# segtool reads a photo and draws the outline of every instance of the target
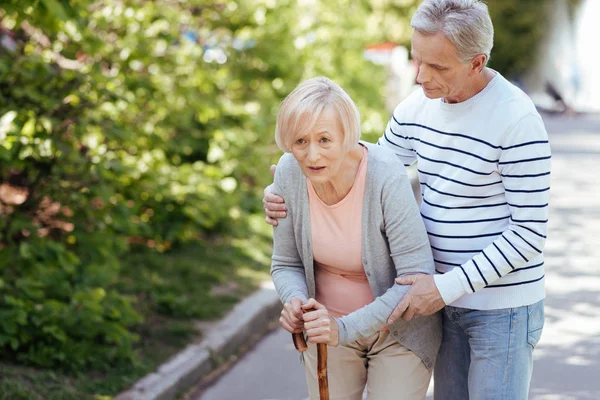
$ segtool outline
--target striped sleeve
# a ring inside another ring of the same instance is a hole
[[[465,294],[476,292],[514,270],[524,266],[528,262],[542,253],[546,239],[550,182],[551,154],[546,132],[541,118],[536,114],[531,114],[519,121],[508,136],[514,144],[504,145],[498,163],[498,167],[510,213],[510,220],[507,228],[498,238],[467,262],[445,274],[435,276],[436,284],[446,304],[450,304]]]
[[[378,145],[380,145],[388,148],[395,152],[405,166],[408,166],[416,162],[417,156],[412,144],[412,139],[402,132],[402,127],[398,124],[399,116],[402,108],[402,104],[399,104],[387,125],[383,134],[378,141]]]

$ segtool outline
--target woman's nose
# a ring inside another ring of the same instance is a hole
[[[317,145],[311,144],[310,143],[308,150],[308,157],[309,161],[313,162],[318,160],[320,156],[320,150]]]

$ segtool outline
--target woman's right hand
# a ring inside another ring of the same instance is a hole
[[[293,297],[290,302],[284,304],[279,321],[281,326],[289,332],[292,333],[298,333],[302,332],[304,323],[302,316],[303,314],[301,307],[303,303],[299,298]]]

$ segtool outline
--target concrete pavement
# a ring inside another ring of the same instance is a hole
[[[281,328],[269,333],[250,353],[245,356],[219,381],[202,395],[193,400],[225,400],[232,399],[281,400],[300,400],[307,399],[308,395],[304,375],[303,366],[300,361],[300,356],[294,347],[289,333]]]
[[[535,362],[530,399],[541,400],[591,400],[600,398],[600,268],[600,190],[600,121],[571,120],[559,118],[546,120],[553,152],[552,178],[548,241],[546,245],[546,321],[541,341],[535,353]]]

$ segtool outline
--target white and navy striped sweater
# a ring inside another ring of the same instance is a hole
[[[394,150],[407,166],[416,161],[422,193],[421,214],[428,232],[437,270],[435,281],[445,302],[454,306],[481,310],[516,307],[532,304],[544,298],[544,263],[543,250],[546,238],[550,179],[550,148],[544,125],[531,100],[498,73],[482,92],[462,103],[448,104],[439,99],[427,99],[419,88],[397,107],[379,143]]]

